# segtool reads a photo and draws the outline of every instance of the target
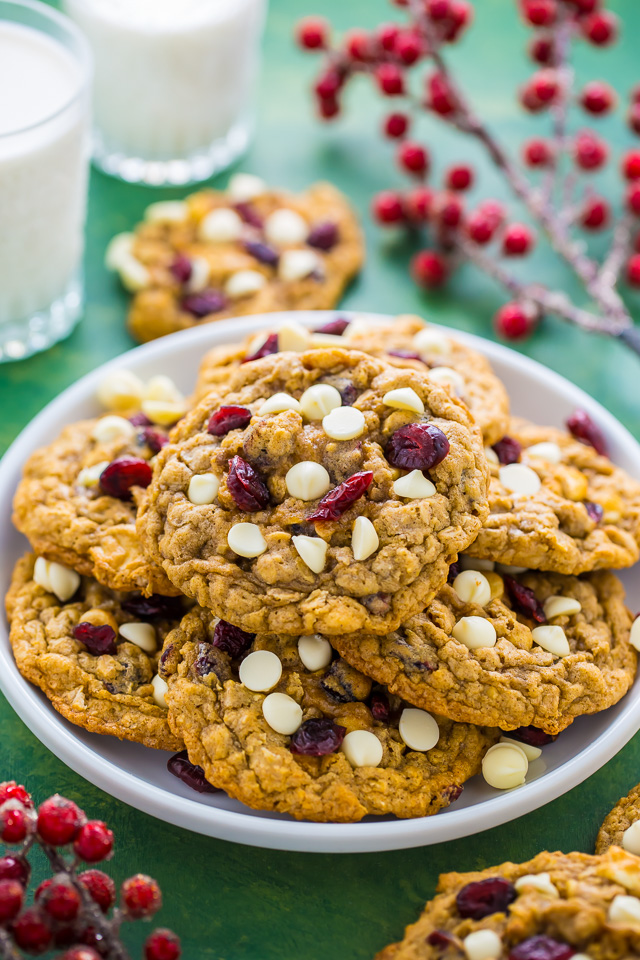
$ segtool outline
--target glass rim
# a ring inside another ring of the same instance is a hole
[[[65,47],[80,65],[81,73],[78,89],[56,110],[45,117],[29,125],[0,133],[0,141],[35,130],[54,120],[62,115],[81,99],[86,93],[93,77],[93,57],[89,43],[84,34],[69,17],[39,0],[0,0],[0,23],[20,23],[20,21],[5,19],[2,14],[8,7],[21,8],[29,10],[55,24],[73,40],[77,47],[75,51]],[[38,30],[38,26],[30,28]]]

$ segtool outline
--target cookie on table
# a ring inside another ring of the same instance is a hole
[[[190,761],[203,769],[209,782],[252,808],[287,813],[301,820],[353,822],[368,814],[392,814],[402,818],[432,815],[458,798],[467,779],[479,771],[484,752],[496,739],[495,732],[460,724],[413,709],[374,685],[372,681],[335,656],[327,640],[248,634],[196,606],[166,638],[161,670],[169,686],[166,695],[172,729],[185,743]]]
[[[301,353],[277,353],[235,369],[226,393],[210,394],[180,422],[156,460],[153,479],[140,510],[138,528],[147,553],[181,591],[247,631],[295,634],[325,633],[333,635],[362,628],[385,634],[429,602],[444,581],[455,555],[475,538],[486,515],[486,463],[480,434],[466,408],[445,389],[415,370],[400,370],[356,351],[327,348]]]
[[[72,568],[82,575],[91,576],[111,589],[170,594],[178,593],[160,567],[148,561],[142,551],[135,527],[137,504],[151,478],[152,471],[149,462],[167,440],[167,432],[160,427],[137,427],[123,416],[109,415],[69,425],[49,446],[38,449],[28,460],[14,498],[13,520],[38,555]]]
[[[145,598],[138,594],[115,593],[92,579],[67,572],[68,577],[55,565],[29,554],[18,561],[13,576],[7,604],[10,621],[10,641],[18,669],[23,676],[42,690],[57,711],[72,723],[94,733],[106,734],[163,750],[180,750],[183,744],[169,729],[164,693],[165,685],[157,675],[163,640],[179,621],[184,609],[180,599],[157,596]],[[67,599],[61,601],[54,588]]]
[[[123,282],[134,294],[128,321],[132,336],[142,342],[200,324],[230,317],[295,309],[329,309],[336,305],[347,285],[363,264],[364,248],[359,224],[345,197],[329,183],[316,183],[299,195],[273,189],[257,178],[236,174],[226,191],[206,190],[187,197],[185,201],[152,204],[135,232],[114,238],[107,253],[107,265],[118,271]]]
[[[618,802],[605,819],[599,832],[596,844],[596,853],[600,855],[614,845],[621,847],[630,853],[640,856],[640,784],[630,791],[628,795]]]
[[[578,853],[543,852],[528,862],[520,864],[508,862],[482,871],[441,875],[435,897],[427,903],[419,920],[406,928],[404,939],[383,949],[375,960],[447,960],[460,957],[502,960],[623,960],[640,955],[640,859],[614,847],[600,857]]]
[[[490,513],[478,537],[468,551],[472,556],[498,561],[505,564],[572,574],[598,569],[627,567],[636,562],[640,554],[640,483],[592,448],[559,429],[537,426],[520,419],[513,419],[507,436],[495,446],[496,455],[490,463],[492,476],[489,494]]]
[[[497,726],[506,731],[532,726],[551,735],[558,734],[580,715],[596,713],[616,703],[627,692],[636,674],[637,656],[629,641],[632,616],[625,607],[623,586],[611,572],[598,572],[580,578],[551,573],[529,572],[515,576],[466,569],[445,585],[427,609],[406,622],[400,629],[381,636],[370,634],[336,635],[331,642],[347,661],[414,705],[465,722]]]

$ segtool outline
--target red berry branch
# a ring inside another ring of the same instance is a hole
[[[530,138],[522,145],[521,158],[512,157],[472,107],[448,63],[446,51],[472,22],[473,8],[469,0],[393,0],[406,13],[405,23],[386,23],[371,32],[356,29],[334,44],[326,20],[309,16],[296,27],[300,47],[324,54],[323,68],[313,88],[321,118],[329,120],[340,114],[343,91],[357,74],[368,74],[383,97],[394,97],[399,105],[383,120],[383,135],[396,143],[396,165],[415,182],[407,191],[385,190],[373,198],[372,215],[381,226],[405,227],[428,239],[428,245],[413,257],[410,270],[417,284],[428,289],[440,287],[463,260],[471,261],[503,287],[511,299],[495,315],[497,332],[510,340],[526,337],[544,315],[554,314],[582,328],[617,338],[640,354],[640,334],[618,289],[622,282],[640,288],[640,150],[631,150],[622,158],[621,173],[627,184],[621,211],[616,217],[608,201],[595,191],[588,177],[611,159],[608,144],[590,127],[569,128],[574,107],[594,119],[616,108],[617,95],[609,85],[596,79],[577,91],[570,56],[574,42],[582,40],[602,48],[615,42],[619,20],[604,7],[605,0],[516,0],[524,22],[535,30],[527,51],[537,68],[518,94],[521,106],[530,113],[550,113],[550,136]],[[565,291],[551,289],[538,280],[523,281],[510,270],[510,261],[527,256],[536,244],[536,232],[527,224],[508,220],[503,204],[488,198],[471,208],[463,196],[476,180],[473,168],[465,162],[449,167],[440,186],[428,184],[431,161],[429,148],[415,133],[420,113],[428,113],[480,143],[531,220],[582,283],[588,306],[574,303]],[[588,253],[584,235],[612,228],[609,250],[600,262]],[[640,87],[632,91],[626,122],[633,133],[640,135]]]
[[[57,795],[45,800],[37,810],[25,788],[12,781],[0,784],[0,840],[11,848],[0,856],[0,959],[19,960],[25,955],[36,956],[54,949],[64,950],[56,960],[130,960],[130,955],[120,939],[120,929],[123,922],[151,918],[162,906],[161,890],[155,880],[140,874],[125,880],[121,887],[118,907],[115,883],[110,876],[97,868],[82,869],[81,863],[93,865],[109,858],[113,851],[114,835],[103,822],[89,819],[74,802]],[[144,942],[144,960],[179,960],[181,953],[180,941],[170,930],[158,928]],[[27,906],[27,894],[31,873],[28,855],[33,847],[40,847],[49,863],[53,874],[35,889],[32,906]]]

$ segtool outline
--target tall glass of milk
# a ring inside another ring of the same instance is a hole
[[[82,302],[81,268],[89,154],[90,125],[89,116],[91,57],[89,46],[70,20],[43,4],[30,0],[0,0],[0,361],[20,359],[45,348],[68,334],[80,317]]]
[[[63,0],[65,10],[88,36],[95,59],[94,112],[94,161],[103,171],[128,181],[152,184],[184,184],[199,181],[228,166],[246,147],[250,138],[252,94],[257,71],[266,0]]]

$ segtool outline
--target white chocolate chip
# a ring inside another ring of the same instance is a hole
[[[243,225],[241,218],[235,211],[225,208],[219,208],[213,210],[204,217],[199,226],[199,235],[202,240],[218,243],[226,243],[235,241],[242,235]]]
[[[331,662],[333,654],[331,644],[324,638],[317,635],[299,637],[298,643],[298,652],[300,659],[305,667],[312,672],[326,668]]]
[[[219,488],[220,481],[213,473],[206,473],[192,476],[190,480],[187,495],[190,502],[196,505],[207,505],[213,503],[216,498]]]
[[[328,472],[324,466],[313,461],[302,461],[292,466],[288,471],[285,477],[285,482],[288,492],[291,496],[305,501],[309,501],[323,496],[331,487],[331,480]]]
[[[239,681],[252,692],[265,692],[271,690],[280,680],[282,673],[282,665],[280,659],[275,653],[267,650],[258,650],[249,654],[241,663],[239,669]]]
[[[480,616],[468,616],[460,619],[453,628],[452,636],[470,649],[476,649],[494,647],[497,641],[497,636],[495,628],[492,622]]]
[[[127,370],[118,370],[110,374],[102,380],[98,388],[97,395],[98,401],[108,410],[119,412],[139,406],[143,392],[143,383],[135,374]]]
[[[342,399],[338,390],[333,386],[329,384],[315,384],[304,391],[300,399],[300,404],[303,414],[308,420],[312,421],[321,419],[335,409],[342,405]]]
[[[172,201],[161,201],[150,204],[146,209],[144,213],[144,219],[148,222],[170,222],[174,223],[184,221],[188,219],[189,210],[188,206],[185,202],[176,200]]]
[[[319,574],[325,569],[328,544],[322,539],[318,537],[312,537],[303,535],[292,536],[293,545],[299,555],[304,562],[314,573]]]
[[[537,474],[529,467],[520,463],[513,463],[500,467],[499,474],[500,483],[504,486],[507,491],[520,495],[533,495],[538,492],[541,486],[541,481]]]
[[[418,353],[433,355],[446,356],[450,354],[452,344],[450,339],[439,331],[428,327],[419,331],[413,338],[413,345]]]
[[[121,263],[131,257],[135,238],[133,233],[127,232],[115,235],[111,240],[108,245],[105,252],[105,265],[108,270],[119,272]]]
[[[290,322],[279,327],[277,332],[278,336],[278,347],[281,352],[304,352],[310,348],[310,333],[308,329],[302,325],[294,322]]]
[[[115,415],[109,415],[100,419],[95,425],[91,433],[92,439],[99,443],[108,443],[117,439],[128,440],[132,440],[136,435],[136,428],[125,418]]]
[[[559,893],[557,887],[552,883],[549,873],[544,872],[539,874],[525,875],[516,880],[514,884],[515,890],[519,893],[523,893],[529,888],[555,899],[559,899]]]
[[[512,576],[516,576],[523,573],[527,572],[528,568],[520,566],[497,563],[495,567],[498,572]]]
[[[167,707],[165,696],[168,690],[168,685],[159,675],[155,675],[151,682],[153,689],[153,699],[157,705],[163,708]]]
[[[277,692],[266,695],[262,705],[262,713],[269,726],[276,732],[285,735],[292,735],[301,725],[303,713],[299,704],[291,697],[286,694]]]
[[[485,447],[484,452],[487,460],[492,464],[498,466],[500,462],[498,457],[495,451],[490,447]]]
[[[280,279],[286,282],[292,282],[306,278],[317,270],[321,269],[321,262],[319,257],[314,251],[305,249],[294,249],[284,251],[280,257],[278,268],[278,275]]]
[[[247,269],[237,271],[230,276],[225,284],[224,290],[227,296],[233,299],[239,299],[253,294],[257,292],[265,286],[267,281],[265,275],[256,270]]]
[[[496,565],[495,562],[487,559],[473,557],[463,554],[461,554],[458,559],[462,570],[493,571]]]
[[[319,348],[329,346],[336,346],[342,348],[345,344],[345,339],[341,335],[311,332],[310,337],[310,346],[314,348]]]
[[[581,604],[577,599],[563,596],[554,595],[547,598],[544,603],[544,612],[547,619],[549,620],[561,615],[570,616],[577,614],[581,611]]]
[[[467,960],[498,960],[502,955],[502,942],[498,934],[491,930],[487,929],[481,929],[468,934],[464,939],[462,944]]]
[[[187,405],[185,399],[177,402],[166,400],[143,400],[141,407],[142,411],[154,424],[162,426],[170,426],[176,423],[187,411]]]
[[[532,639],[541,647],[555,656],[562,657],[569,655],[571,651],[564,629],[556,625],[543,625],[532,629]]]
[[[398,496],[408,499],[416,499],[432,497],[436,492],[436,487],[421,471],[416,469],[401,477],[394,481],[392,485],[393,492]]]
[[[558,444],[551,442],[540,442],[525,449],[525,455],[536,457],[552,463],[560,463],[562,459],[562,452]]]
[[[542,755],[542,750],[539,748],[516,740],[507,736],[501,736],[500,743],[508,743],[519,747],[525,754],[529,762],[532,762],[537,759]]]
[[[470,570],[465,570],[458,575],[453,582],[453,588],[462,602],[478,604],[483,607],[491,601],[491,587],[489,581],[480,571]]]
[[[399,733],[406,746],[415,751],[425,752],[435,747],[438,742],[440,735],[438,724],[428,712],[415,708],[405,708],[402,712],[399,722]]]
[[[233,552],[240,556],[248,558],[253,558],[262,555],[267,549],[267,544],[258,525],[248,522],[240,522],[230,528],[227,538],[228,545]]]
[[[294,410],[297,412],[301,412],[300,404],[298,400],[286,393],[279,392],[268,398],[261,406],[258,411],[258,415],[263,415],[282,412],[289,410]]]
[[[87,488],[93,488],[98,486],[102,472],[109,466],[110,461],[104,460],[92,466],[82,469],[77,476],[76,483]]]
[[[34,581],[48,592],[54,593],[61,602],[66,602],[75,594],[80,584],[80,576],[73,570],[57,562],[50,562],[39,556],[36,561],[34,568]]]
[[[622,838],[622,846],[624,850],[637,856],[640,856],[640,820],[631,824],[625,831]]]
[[[157,637],[155,628],[150,623],[134,622],[131,622],[120,625],[119,629],[119,634],[127,640],[134,644],[147,653],[155,653],[157,649]]]
[[[290,209],[282,208],[275,211],[267,217],[264,223],[264,234],[268,243],[278,246],[294,246],[305,241],[309,232],[308,224],[300,214]]]
[[[632,624],[630,632],[629,640],[631,644],[635,649],[640,651],[640,616],[635,618]]]
[[[195,293],[204,290],[208,285],[210,273],[210,266],[208,261],[203,257],[196,256],[190,259],[191,267],[191,275],[185,285],[185,291],[188,293]]]
[[[37,557],[35,562],[33,578],[36,583],[48,592],[52,592],[49,576],[49,562],[43,557]]]
[[[374,733],[364,730],[355,730],[350,732],[345,737],[341,749],[349,762],[354,767],[377,767],[381,762],[383,755],[382,743]]]
[[[524,783],[528,768],[528,760],[523,750],[518,746],[511,744],[496,744],[489,749],[482,760],[482,774],[487,783],[494,788],[504,790],[516,787]]]
[[[359,561],[363,561],[375,553],[379,546],[379,537],[372,522],[366,517],[362,516],[358,516],[354,522],[352,530],[352,548],[354,560]]]
[[[267,185],[263,179],[254,175],[240,172],[233,175],[230,179],[227,186],[227,193],[234,202],[243,202],[251,200],[267,192]]]
[[[143,395],[144,400],[158,401],[160,400],[175,403],[184,402],[185,398],[172,379],[165,375],[160,374],[151,377],[144,388]]]
[[[424,403],[412,387],[406,387],[404,388],[398,388],[387,392],[383,397],[383,403],[392,408],[410,411],[419,414],[424,413]]]
[[[347,406],[333,409],[323,418],[322,423],[325,434],[332,439],[340,441],[347,441],[361,436],[365,429],[366,420],[363,413],[354,407]]]
[[[151,280],[151,276],[147,268],[138,260],[132,256],[123,257],[119,265],[118,270],[120,281],[127,291],[134,293],[144,289],[150,285]]]
[[[616,895],[611,903],[608,916],[609,922],[614,923],[618,923],[627,926],[640,926],[640,901],[637,897],[626,895]]]
[[[431,368],[428,372],[429,378],[437,383],[450,386],[457,395],[462,396],[466,388],[466,382],[464,378],[458,371],[445,366]]]

